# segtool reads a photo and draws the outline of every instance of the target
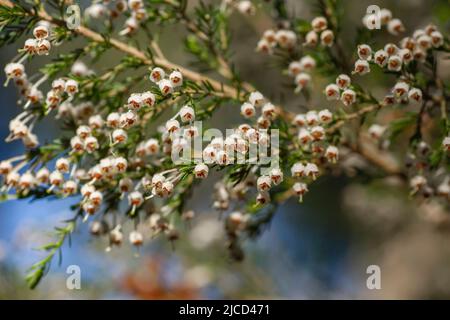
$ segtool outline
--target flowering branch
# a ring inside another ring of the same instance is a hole
[[[58,241],[43,248],[50,254],[31,269],[28,279],[31,287],[36,286],[65,240],[74,231],[76,219],[90,220],[91,234],[109,238],[107,252],[122,244],[125,231],[131,244],[137,248],[158,235],[172,242],[180,238],[179,225],[194,218],[195,214],[185,208],[186,201],[200,180],[206,179],[212,169],[220,172],[221,177],[214,187],[213,206],[223,217],[230,255],[237,260],[243,259],[242,241],[260,234],[273,217],[278,205],[293,196],[302,202],[315,180],[339,167],[346,168],[346,164],[338,162],[342,148],[357,153],[388,175],[395,175],[409,182],[413,194],[427,198],[439,196],[443,206],[447,206],[450,192],[448,172],[449,133],[448,112],[449,90],[436,75],[436,51],[448,52],[448,41],[433,24],[396,43],[388,43],[375,52],[375,44],[359,43],[356,49],[353,68],[341,34],[342,2],[328,0],[318,1],[318,15],[311,22],[290,16],[284,1],[273,1],[276,28],[265,30],[256,46],[256,51],[274,56],[279,61],[284,73],[294,79],[290,88],[308,102],[306,113],[295,113],[271,102],[251,84],[241,80],[230,59],[229,17],[235,12],[250,16],[259,9],[254,2],[246,0],[223,1],[219,7],[202,3],[189,12],[186,0],[115,0],[107,3],[93,2],[84,12],[86,21],[72,30],[64,19],[58,17],[65,8],[60,1],[25,3],[0,0],[0,27],[5,29],[1,43],[15,43],[21,34],[30,35],[16,57],[5,68],[7,83],[12,82],[18,88],[23,111],[11,121],[7,141],[21,140],[27,150],[19,157],[0,162],[2,199],[81,196],[81,201],[72,208],[78,211],[77,217],[64,228],[57,230]],[[149,26],[150,22],[159,25],[180,23],[188,30],[184,46],[204,70],[214,71],[216,78],[168,60]],[[225,103],[230,111],[238,104],[243,121],[223,137],[217,130],[206,130],[203,126]],[[360,77],[369,75],[373,67],[396,79],[395,87],[380,100],[358,83]],[[25,66],[40,56],[52,54],[52,48],[72,41],[76,35],[89,40],[87,45],[59,55],[35,74],[27,75]],[[52,143],[41,145],[33,128],[42,117],[53,117],[60,122],[65,133]],[[119,62],[99,75],[81,60],[99,60],[111,47],[123,54]],[[403,24],[384,8],[380,16],[382,26],[396,36],[406,31]],[[398,150],[394,150],[395,139],[408,135],[407,166],[398,165]],[[325,94],[331,109],[314,110],[311,97],[316,93]],[[146,50],[130,43],[139,29],[146,33],[149,43]],[[333,82],[318,90],[312,87],[313,77],[321,75]],[[121,31],[115,32],[118,16],[126,16]],[[369,28],[377,17],[364,16],[365,27]],[[106,28],[105,32],[89,27],[93,22]],[[145,84],[146,91],[134,92]],[[378,124],[383,115],[385,124]]]

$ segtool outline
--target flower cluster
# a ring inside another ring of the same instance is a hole
[[[84,12],[85,16],[93,20],[97,19],[106,18],[114,19],[119,17],[124,14],[130,15],[125,21],[123,29],[119,33],[120,35],[127,36],[135,33],[138,29],[141,23],[147,19],[147,12],[143,0],[128,0],[128,2],[124,0],[112,0],[110,1],[96,2],[87,7]]]
[[[316,63],[315,59],[308,55],[303,57],[298,61],[294,61],[290,63],[288,68],[288,72],[290,76],[295,77],[295,83],[296,87],[295,92],[299,92],[308,86],[311,81],[311,77],[310,72],[316,67]]]
[[[320,37],[320,44],[326,47],[331,47],[334,43],[335,38],[334,34],[332,30],[328,29],[328,20],[324,17],[320,16],[314,18],[311,22],[311,26],[312,30],[308,32],[305,36],[305,40],[304,45],[309,47],[313,47],[317,46],[319,42]]]
[[[393,18],[392,12],[388,9],[384,8],[378,12],[365,15],[362,20],[363,24],[370,30],[381,28],[381,26],[386,26],[388,32],[394,35],[398,35],[404,32],[405,28],[403,24],[400,19]]]
[[[297,138],[301,150],[311,155],[311,161],[316,158],[319,164],[322,157],[332,163],[336,163],[339,157],[339,151],[337,147],[327,142],[326,128],[332,123],[333,115],[327,108],[318,112],[314,110],[309,111],[305,114],[297,114],[294,118],[292,123],[298,127],[298,134]],[[316,163],[304,161],[298,161],[291,168],[291,176],[295,179],[310,179],[315,180],[319,173],[319,169]],[[303,196],[308,190],[306,181],[301,182],[296,182],[292,187],[295,194],[299,196],[302,202]]]
[[[296,45],[298,40],[295,32],[291,30],[287,29],[280,29],[276,31],[270,29],[265,31],[262,37],[257,44],[256,50],[263,53],[272,54],[274,49],[278,47],[285,50],[292,50]]]
[[[324,92],[326,96],[327,100],[331,101],[332,100],[339,100],[346,106],[353,105],[356,101],[357,95],[356,91],[352,89],[351,84],[351,78],[345,74],[340,74],[336,79],[335,84],[331,84],[327,85]]]
[[[185,1],[153,1],[151,7],[141,0],[93,1],[84,13],[89,24],[103,17],[103,28],[97,32],[86,26],[72,30],[59,20],[60,11],[43,4],[38,11],[15,3],[2,9],[0,16],[8,15],[6,21],[21,23],[4,29],[4,38],[10,41],[32,29],[33,36],[5,68],[6,78],[19,88],[21,111],[10,123],[7,141],[22,140],[27,149],[21,155],[0,162],[1,193],[4,198],[74,197],[76,214],[68,228],[58,229],[60,238],[50,256],[37,265],[33,277],[40,277],[54,254],[79,221],[89,221],[92,235],[108,237],[108,251],[127,240],[138,248],[149,238],[160,235],[171,241],[178,239],[180,224],[194,218],[194,212],[185,208],[194,187],[204,179],[215,180],[212,207],[221,212],[228,240],[227,246],[234,258],[243,259],[240,240],[256,234],[270,221],[278,205],[290,197],[297,197],[302,202],[312,182],[327,172],[347,172],[353,156],[364,163],[368,176],[374,172],[397,177],[412,194],[448,205],[449,189],[448,161],[450,152],[448,112],[449,92],[435,67],[441,58],[437,53],[449,51],[448,39],[432,24],[395,43],[381,43],[381,49],[369,39],[348,51],[355,56],[354,66],[349,63],[338,17],[341,1],[321,1],[316,17],[310,21],[290,17],[282,1],[275,2],[276,27],[263,32],[255,50],[271,54],[294,81],[295,91],[304,95],[283,108],[284,95],[273,92],[270,100],[236,70],[231,49],[230,17],[237,11],[248,16],[265,7],[249,0],[225,0],[218,6],[201,4],[185,6]],[[205,67],[208,72],[195,71],[170,61],[159,46],[158,28],[149,30],[149,22],[156,26],[180,22],[189,34],[184,43],[195,59],[193,66]],[[70,41],[76,37],[87,38],[88,46],[63,53],[50,52],[57,57],[34,75],[27,76],[25,65],[38,56],[49,53],[51,46]],[[33,129],[38,120],[53,113],[62,125],[63,133],[54,141],[40,145]],[[218,129],[203,130],[203,125],[217,110],[224,106],[242,116],[223,136]],[[364,17],[364,24],[372,30],[378,19],[394,36],[404,32],[404,25],[384,8],[379,14]],[[377,96],[379,91],[364,87],[361,76],[368,77],[377,64],[391,81],[381,91],[386,93],[381,101]],[[99,75],[82,62],[99,59],[112,48],[121,56],[116,65],[108,67]],[[147,38],[149,44],[144,50],[133,37],[140,26],[146,30],[139,35]],[[313,94],[324,92],[328,101],[341,101],[328,109]],[[395,161],[403,147],[409,151],[404,167]],[[316,85],[326,78],[326,87],[310,91],[313,72]],[[117,30],[115,25],[122,15],[126,25]],[[399,137],[405,138],[406,143],[393,143]],[[127,41],[121,41],[116,35],[125,35]],[[298,113],[298,106],[308,111]]]

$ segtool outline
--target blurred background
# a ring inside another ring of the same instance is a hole
[[[211,208],[210,192],[215,180],[210,179],[197,188],[187,206],[196,211],[196,218],[181,233],[181,238],[173,247],[165,240],[149,240],[138,252],[127,243],[107,253],[105,239],[91,238],[87,224],[79,226],[73,235],[71,247],[64,245],[61,265],[55,258],[48,275],[35,290],[29,290],[24,280],[26,269],[44,255],[35,248],[50,241],[47,232],[72,215],[69,208],[77,199],[33,202],[26,200],[0,203],[0,298],[67,299],[113,298],[138,299],[231,298],[342,299],[389,298],[450,298],[450,216],[436,203],[410,200],[407,188],[394,178],[369,179],[353,170],[337,170],[335,175],[321,178],[312,186],[302,206],[294,198],[279,207],[269,228],[255,241],[245,241],[246,260],[234,263],[228,256],[222,222]],[[304,103],[303,98],[281,88],[292,80],[283,76],[270,57],[253,52],[263,31],[274,26],[266,13],[258,12],[255,17],[248,18],[236,13],[232,19],[234,61],[243,78],[253,84],[268,97],[294,111]],[[434,0],[372,1],[345,1],[344,39],[352,39],[368,5],[375,4],[389,8],[405,25],[409,34],[433,21],[443,33],[449,35],[450,1]],[[19,113],[15,88],[11,85],[0,89],[2,115],[0,119],[0,160],[22,153],[21,142],[4,143],[10,119]],[[174,26],[162,30],[162,48],[169,59],[187,65],[192,60],[182,51],[183,28]],[[211,126],[226,128],[239,122],[239,106],[232,106],[236,112],[222,109],[212,118]],[[48,118],[38,125],[37,131],[41,142],[50,141],[59,134],[57,122]],[[67,290],[66,285],[66,268],[70,265],[80,265],[82,276],[81,290]],[[309,20],[314,16],[310,9],[312,1],[288,0],[290,13]],[[392,85],[394,78],[380,74],[370,79],[373,92],[381,96]],[[381,290],[368,290],[366,268],[377,264],[381,269]],[[327,81],[315,76],[312,104],[322,108],[329,107],[320,94]],[[15,55],[22,42],[1,49],[0,61],[3,66]],[[92,65],[86,60],[89,67],[99,72],[118,59],[112,51],[104,57],[101,64]],[[27,74],[34,74],[50,57],[37,57],[27,68]],[[379,47],[389,41],[400,40],[376,30]],[[365,166],[363,159],[354,156],[343,159],[349,166]],[[447,82],[450,71],[447,64],[440,69]],[[51,52],[65,52],[71,48],[63,46]],[[346,49],[349,57],[355,49],[348,44]],[[77,40],[71,47],[83,45],[83,40]],[[137,42],[146,40],[143,36],[137,38]],[[86,7],[86,2],[80,1],[80,6]],[[0,82],[6,81],[2,72]]]

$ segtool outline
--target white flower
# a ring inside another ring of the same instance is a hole
[[[195,120],[195,113],[194,109],[190,106],[189,105],[185,105],[180,109],[180,113],[179,114],[182,121],[186,123],[187,122],[191,122]]]
[[[133,187],[133,182],[130,178],[126,177],[121,179],[120,179],[119,183],[119,187],[120,191],[124,193],[128,193]]]
[[[370,30],[374,30],[378,25],[379,20],[378,15],[374,14],[369,14],[371,15],[365,15],[362,20],[363,24]]]
[[[182,85],[183,83],[183,77],[181,73],[182,72],[177,71],[173,71],[169,76],[169,80],[170,80],[173,87],[178,87]]]
[[[139,246],[143,244],[143,236],[140,232],[136,231],[131,231],[129,235],[129,241],[132,245],[137,246]]]
[[[24,43],[24,49],[27,53],[32,54],[33,54],[37,53],[38,43],[39,42],[35,39],[27,39]]]
[[[180,123],[175,119],[170,119],[172,120],[168,120],[165,125],[166,130],[170,133],[173,133],[179,130],[180,128]]]
[[[372,50],[370,46],[366,44],[360,44],[362,45],[358,45],[357,49],[359,58],[362,60],[365,60],[370,61],[372,56]]]
[[[378,50],[375,54],[374,56],[374,60],[377,65],[383,68],[387,64],[389,55],[388,54],[386,51],[382,50]]]
[[[405,82],[401,81],[396,83],[392,91],[395,96],[397,99],[401,99],[405,97],[408,93],[409,89],[409,85]]]
[[[253,15],[255,12],[255,8],[252,2],[248,0],[242,0],[238,2],[237,7],[238,11],[243,14],[249,15]]]
[[[113,162],[111,158],[104,158],[100,160],[99,167],[103,174],[104,173],[109,173],[112,171],[113,167]]]
[[[99,148],[99,146],[97,138],[90,136],[91,137],[87,137],[84,142],[84,147],[88,153],[92,153],[93,152]]]
[[[203,151],[203,161],[208,164],[214,163],[214,162],[216,159],[216,153],[217,153],[215,148],[211,146],[207,146]]]
[[[318,16],[320,17],[316,17],[311,21],[311,25],[314,31],[316,32],[320,32],[325,30],[326,28],[327,30],[328,24],[326,18],[324,17]]]
[[[245,117],[246,118],[250,118],[254,116],[256,112],[255,109],[255,108],[251,103],[245,102],[241,107],[241,115]]]
[[[400,42],[400,44],[401,48],[406,49],[410,49],[408,50],[413,51],[416,47],[416,43],[415,39],[414,39],[410,37],[404,37]]]
[[[145,152],[150,155],[153,155],[158,153],[160,148],[159,143],[160,142],[156,139],[152,138],[145,142]]]
[[[314,31],[310,31],[306,34],[305,39],[305,45],[310,46],[316,46],[318,42],[319,38],[318,34]]]
[[[317,111],[313,110],[306,112],[306,120],[308,125],[312,126],[318,123],[319,121],[319,117]]]
[[[218,150],[216,154],[216,163],[220,165],[225,165],[229,164],[230,158],[229,160],[228,153],[226,151],[222,150]]]
[[[421,35],[417,40],[418,45],[424,50],[427,50],[431,48],[432,46],[432,39],[430,36],[426,35]]]
[[[122,129],[115,129],[112,134],[113,141],[116,143],[119,143],[126,142],[126,141],[128,137],[126,132]]]
[[[275,44],[276,42],[276,32],[271,29],[267,29],[263,34],[263,39],[267,41],[270,44]]]
[[[294,76],[294,77],[299,74],[302,70],[302,68],[300,62],[296,61],[294,61],[289,64],[288,71],[290,76]]]
[[[408,97],[409,99],[414,101],[418,103],[420,103],[422,100],[422,91],[420,89],[416,88],[411,88],[408,93]]]
[[[272,46],[271,45],[267,40],[263,39],[262,39],[260,40],[259,40],[256,47],[256,51],[258,52],[262,52],[268,54],[272,54],[273,52]]]
[[[121,114],[120,117],[120,125],[124,128],[128,128],[132,126],[137,123],[138,119],[138,117],[136,113],[134,111],[130,110],[126,112]]]
[[[155,103],[156,99],[154,94],[152,92],[148,91],[141,94],[141,101],[144,106],[152,107]]]
[[[66,158],[60,158],[56,161],[56,165],[55,166],[58,171],[62,173],[66,173],[69,171],[70,167],[70,161]]]
[[[304,172],[305,176],[312,177],[313,180],[315,180],[317,175],[319,172],[319,170],[316,164],[311,163],[307,163],[305,167],[305,168]]]
[[[411,62],[414,58],[412,52],[408,49],[402,49],[398,51],[398,54],[401,58],[404,64],[407,64]]]
[[[392,43],[389,43],[385,45],[384,50],[390,56],[397,54],[397,53],[399,49],[396,45]]]
[[[298,138],[303,145],[307,144],[308,143],[312,140],[312,137],[308,129],[303,128],[299,130]]]
[[[306,184],[305,183],[297,182],[292,187],[296,195],[298,195],[300,198],[300,202],[304,201],[303,200],[303,196],[307,191],[308,193],[308,188]]]
[[[384,133],[386,129],[386,127],[377,124],[372,124],[368,130],[369,133],[372,138],[377,140],[381,138],[381,137]]]
[[[73,180],[69,180],[64,183],[62,188],[64,193],[64,194],[68,195],[72,195],[76,193],[78,188],[78,184],[74,181]]]
[[[271,180],[274,185],[279,185],[283,180],[283,172],[278,168],[273,168],[270,172],[270,176]]]
[[[327,99],[328,100],[339,100],[340,96],[340,87],[335,84],[330,84],[325,88],[325,92]]]
[[[399,35],[399,34],[404,32],[405,30],[405,28],[401,20],[397,19],[393,19],[388,22],[387,27],[388,32],[392,34],[393,35]]]
[[[437,48],[441,47],[444,43],[444,38],[442,34],[438,31],[435,31],[430,34],[430,35],[433,47]]]
[[[129,204],[132,206],[139,207],[144,201],[142,193],[138,191],[132,191],[128,196]]]
[[[128,0],[128,6],[131,10],[135,11],[143,8],[144,6],[143,0]]]
[[[414,59],[420,62],[425,62],[426,58],[426,53],[423,49],[418,47],[413,52]]]
[[[311,81],[311,77],[309,74],[302,72],[297,75],[295,79],[295,82],[297,86],[297,91],[299,91],[306,87],[310,82]]]
[[[412,189],[416,192],[426,185],[427,183],[427,182],[426,178],[420,175],[417,175],[410,180],[410,185]]]
[[[109,237],[110,235],[110,242],[115,245],[119,245],[122,243],[123,239],[123,234],[120,229],[121,229],[120,225],[118,225],[110,232]]]
[[[212,139],[210,143],[211,146],[216,149],[222,149],[224,144],[223,138],[221,137],[216,137]]]
[[[358,59],[355,63],[353,74],[354,73],[361,75],[364,75],[370,72],[370,66],[368,62],[369,61]]]
[[[345,74],[340,74],[336,79],[336,84],[339,88],[343,90],[349,87],[351,83],[351,80],[349,76]]]
[[[167,95],[172,93],[173,91],[173,87],[171,81],[164,79],[162,79],[158,84],[160,90],[163,95]]]
[[[75,75],[76,76],[83,76],[87,75],[91,72],[88,68],[84,62],[80,61],[75,61],[73,65],[71,67],[71,73]]]
[[[318,114],[319,118],[321,122],[321,123],[326,124],[330,122],[331,122],[332,118],[332,113],[327,109],[323,109],[325,110],[321,110]]]
[[[88,121],[89,126],[93,129],[99,129],[104,126],[104,121],[101,115],[94,115],[90,117]]]
[[[0,175],[6,175],[12,171],[13,167],[10,161],[1,161],[0,164]]]
[[[25,69],[23,64],[19,63],[8,63],[5,67],[5,73],[8,78],[18,78],[22,77],[25,73]]]
[[[125,172],[127,168],[128,164],[128,162],[125,158],[121,157],[116,157],[118,158],[114,158],[113,163],[114,166],[116,170],[120,173]]]
[[[386,25],[387,25],[392,18],[392,12],[388,9],[384,8],[380,10],[379,14],[381,22],[381,24]]]
[[[259,116],[261,117],[258,117],[257,122],[258,128],[263,129],[268,129],[270,127],[271,123],[270,119],[267,118],[263,116]]]
[[[264,176],[266,175],[258,177],[257,182],[257,187],[258,191],[263,192],[268,191],[271,187],[271,185],[272,181],[270,176]]]
[[[36,180],[32,173],[27,171],[27,172],[23,174],[20,178],[18,182],[19,188],[24,189],[30,189],[35,187],[36,185]]]
[[[155,174],[152,178],[152,187],[157,188],[161,188],[163,183],[167,180],[166,179],[162,174]]]
[[[201,179],[206,179],[208,176],[209,170],[208,166],[202,163],[200,163],[196,165],[194,169],[194,174],[196,178]]]
[[[333,146],[329,145],[331,146],[328,146],[325,152],[325,156],[328,160],[329,161],[335,163],[339,156],[339,151],[337,147]]]
[[[400,71],[402,67],[402,61],[401,57],[397,55],[394,55],[389,57],[387,65],[388,65],[388,70],[393,71]]]
[[[418,30],[415,30],[413,34],[413,38],[416,40],[421,36],[425,34],[426,34],[424,30],[420,29],[416,29]]]
[[[81,195],[85,198],[89,198],[92,193],[96,191],[95,187],[93,185],[89,184],[84,184],[86,185],[83,185],[80,191]]]
[[[36,148],[39,144],[38,138],[37,135],[33,134],[34,133],[29,132],[26,136],[22,138],[22,141],[25,147],[31,149],[32,149]]]
[[[285,49],[289,49],[293,48],[297,41],[297,38],[296,33],[290,30],[280,30],[276,32],[276,36],[277,42],[280,47]]]
[[[297,178],[303,177],[305,174],[305,167],[302,163],[298,162],[299,163],[295,163],[291,168],[291,173],[292,177]]]
[[[259,92],[252,92],[249,97],[249,102],[256,107],[258,107],[262,106],[265,100],[263,95]]]
[[[64,91],[65,87],[65,81],[62,79],[54,79],[56,80],[52,81],[52,89],[54,92],[61,93]]]
[[[316,127],[311,128],[311,135],[315,141],[322,140],[324,139],[325,135],[325,131],[323,127],[319,126],[314,126]]]
[[[106,121],[108,126],[112,128],[116,128],[119,126],[120,122],[120,114],[116,112],[111,112],[113,113],[108,114]]]
[[[35,38],[40,40],[42,39],[46,39],[49,35],[49,30],[47,26],[45,25],[37,25],[33,30],[33,34]]]
[[[88,17],[92,18],[93,19],[98,19],[104,16],[108,10],[106,6],[100,3],[94,3],[85,9],[84,14]]]
[[[44,184],[48,182],[50,174],[49,170],[45,167],[44,167],[40,169],[39,169],[36,174],[36,179],[39,183],[43,183]]]
[[[134,94],[131,94],[127,101],[128,105],[129,108],[137,110],[138,109],[142,106],[142,99],[141,94],[137,93],[132,93]]]
[[[269,102],[265,104],[262,109],[262,116],[268,119],[274,119],[276,115],[276,109],[274,105],[271,103]]]
[[[6,177],[6,185],[11,186],[16,186],[18,183],[20,179],[20,174],[18,172],[14,171],[11,171]]]
[[[294,118],[293,123],[298,126],[304,126],[306,123],[306,119],[305,115],[301,114],[297,114]]]
[[[316,63],[315,59],[308,55],[303,57],[300,60],[300,64],[303,71],[308,72],[312,71],[316,66]]]
[[[334,42],[334,35],[333,31],[329,30],[326,30],[322,32],[320,36],[322,45],[327,46],[332,46]]]
[[[153,69],[152,70],[150,74],[150,80],[155,83],[158,84],[165,76],[165,71],[161,68],[157,67]]]
[[[71,146],[71,148],[75,151],[82,151],[84,147],[84,143],[81,139],[81,138],[77,136],[73,136],[75,137],[72,137],[70,142]]]
[[[174,186],[172,182],[168,181],[165,181],[162,185],[161,190],[162,188],[162,196],[165,197],[170,196],[172,194]]]
[[[41,40],[38,42],[37,53],[39,55],[48,55],[51,48],[51,44],[48,40],[44,39],[45,40]]]
[[[270,194],[267,192],[259,192],[256,197],[256,202],[261,205],[264,205],[270,202]]]
[[[49,178],[50,184],[56,186],[58,186],[62,184],[64,179],[62,173],[59,171],[54,171],[50,174]]]
[[[350,89],[348,89],[344,91],[341,96],[341,100],[344,105],[347,106],[351,105],[356,102],[356,92]]]
[[[65,82],[65,90],[69,95],[73,95],[78,92],[78,85],[77,81],[73,80],[74,79],[70,79]]]

